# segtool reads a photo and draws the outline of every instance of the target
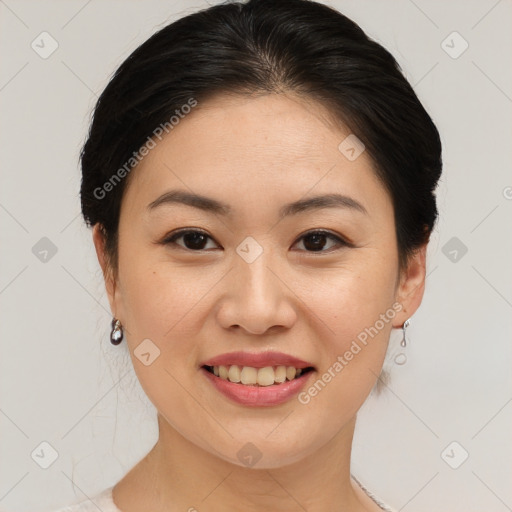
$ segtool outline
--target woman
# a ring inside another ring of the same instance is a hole
[[[159,439],[152,449],[120,482],[94,499],[62,510],[142,511],[249,511],[342,510],[351,512],[393,510],[370,493],[350,471],[351,448],[357,413],[379,380],[392,328],[405,330],[424,295],[426,246],[438,216],[434,192],[442,169],[439,133],[394,59],[382,46],[369,39],[355,23],[327,6],[305,0],[252,0],[207,8],[166,26],[134,51],[119,68],[98,101],[89,135],[82,151],[81,211],[92,233],[113,316],[111,343],[126,343],[140,384],[158,411]]]

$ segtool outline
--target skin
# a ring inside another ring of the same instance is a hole
[[[392,201],[376,176],[367,152],[350,162],[337,148],[350,131],[334,124],[320,105],[288,93],[257,97],[221,96],[199,105],[156,146],[132,172],[122,203],[119,230],[119,264],[117,276],[108,265],[99,225],[94,226],[93,237],[113,315],[121,320],[138,380],[158,411],[159,439],[151,451],[113,488],[114,503],[124,512],[140,510],[197,511],[368,511],[381,509],[365,495],[350,477],[350,456],[356,416],[380,375],[392,327],[399,328],[418,309],[424,293],[426,245],[420,249],[400,274]],[[306,405],[293,398],[281,405],[261,408],[236,404],[219,393],[199,370],[202,361],[234,349],[255,352],[274,350],[288,353],[310,362],[317,369],[307,382],[309,387],[343,354],[361,331],[372,325],[397,301],[403,309]],[[282,205],[305,197],[336,192],[354,198],[366,208],[368,215],[346,208],[330,208],[305,212],[279,220],[276,214]],[[166,205],[149,212],[146,206],[167,190],[177,188],[201,194],[229,204],[234,214],[227,218],[184,205]],[[157,243],[181,227],[205,230],[209,237],[201,252],[180,238],[174,246]],[[326,237],[323,252],[313,251],[304,233],[323,228],[354,243],[355,247],[345,247]],[[247,235],[255,238],[264,252],[249,264],[235,250]],[[158,347],[161,355],[147,367],[133,353],[146,337]],[[249,441],[263,454],[256,466],[246,467],[237,457],[237,452]]]

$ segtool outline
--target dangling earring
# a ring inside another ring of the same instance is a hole
[[[403,337],[401,341],[401,345],[402,347],[406,347],[407,342],[406,339],[406,330],[407,328],[410,324],[410,319],[407,319],[404,323],[402,327],[403,333]]]
[[[402,339],[400,344],[402,347],[406,347],[407,343],[406,336],[406,330],[407,328],[410,324],[410,319],[407,319],[404,323],[402,327]],[[400,352],[395,356],[394,361],[397,365],[404,365],[407,361],[407,356],[404,352]]]
[[[111,323],[112,329],[110,336],[110,340],[113,345],[119,345],[121,342],[123,338],[123,333],[122,326],[119,320],[114,318],[113,318]]]

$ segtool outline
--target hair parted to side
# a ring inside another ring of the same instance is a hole
[[[442,170],[441,143],[438,131],[392,55],[378,43],[370,39],[356,23],[330,7],[308,0],[251,0],[217,5],[179,19],[158,31],[135,50],[116,71],[96,104],[88,136],[80,155],[82,169],[81,198],[82,214],[88,227],[100,223],[105,240],[106,256],[113,274],[117,276],[117,238],[121,201],[131,173],[105,194],[97,194],[114,174],[128,162],[155,130],[191,100],[200,103],[219,94],[238,94],[251,95],[290,92],[326,106],[333,117],[364,143],[377,175],[390,195],[394,208],[400,269],[405,268],[410,255],[429,240],[438,215],[434,192]]]

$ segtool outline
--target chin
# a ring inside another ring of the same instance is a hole
[[[215,456],[239,467],[258,470],[274,469],[290,465],[299,462],[316,451],[322,443],[320,442],[306,444],[307,440],[298,431],[296,437],[289,437],[284,441],[278,438],[273,440],[265,437],[267,431],[265,429],[265,434],[259,433],[252,436],[234,439],[223,445],[220,443],[214,443],[215,451],[208,450]]]

